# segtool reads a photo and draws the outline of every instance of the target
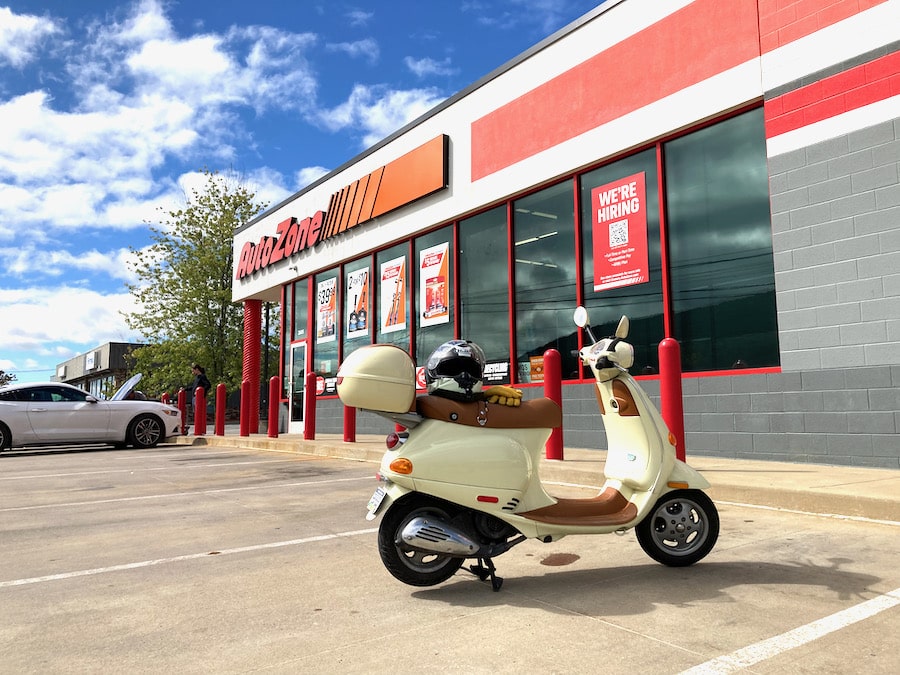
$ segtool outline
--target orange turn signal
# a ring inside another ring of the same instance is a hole
[[[407,475],[412,473],[413,469],[412,462],[408,459],[402,457],[393,460],[388,467],[395,473]]]
[[[688,489],[690,485],[686,482],[682,482],[670,481],[667,482],[667,486],[674,489]]]

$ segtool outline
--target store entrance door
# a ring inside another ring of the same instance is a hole
[[[295,434],[304,434],[304,420],[303,422],[305,384],[307,353],[307,344],[303,342],[291,346],[290,380],[288,389],[290,418],[288,429],[288,433]]]

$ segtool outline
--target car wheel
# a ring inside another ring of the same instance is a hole
[[[150,448],[154,447],[162,440],[164,432],[163,424],[156,416],[149,414],[144,414],[135,418],[130,425],[128,433],[128,440],[135,448]]]
[[[7,449],[11,448],[12,438],[9,429],[2,423],[0,423],[0,452]]]

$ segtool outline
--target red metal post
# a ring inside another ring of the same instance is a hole
[[[250,429],[251,401],[252,395],[250,392],[250,380],[244,379],[241,384],[239,436],[245,437],[250,435]]]
[[[304,408],[304,440],[315,440],[316,422],[316,390],[317,376],[315,372],[311,371],[305,375]]]
[[[673,338],[664,338],[659,345],[660,381],[661,409],[662,416],[675,440],[677,458],[684,461],[686,456],[683,405],[682,380],[680,349],[678,341]]]
[[[216,387],[215,418],[215,428],[214,433],[218,436],[225,436],[225,420],[227,399],[226,394],[226,387],[224,383],[219,383]]]
[[[194,436],[202,436],[206,434],[207,419],[207,412],[206,393],[203,387],[197,387],[194,394],[194,414],[195,418],[194,431]]]
[[[177,406],[181,413],[181,431],[182,435],[187,435],[187,423],[186,400],[186,391],[182,387],[177,394]]]
[[[561,357],[559,351],[554,349],[545,350],[543,358],[543,370],[545,397],[549,398],[562,407],[561,370]],[[551,434],[547,442],[545,451],[547,459],[558,460],[564,460],[563,443],[563,432],[561,426],[552,430]]]
[[[273,438],[277,438],[279,434],[279,421],[278,416],[280,400],[280,382],[278,377],[274,376],[269,379],[268,406],[268,437]]]
[[[170,402],[170,398],[168,392],[163,392],[160,398],[160,401],[164,404],[169,404]]]
[[[343,423],[343,427],[344,433],[343,438],[344,442],[356,442],[356,408],[349,406],[344,406]]]

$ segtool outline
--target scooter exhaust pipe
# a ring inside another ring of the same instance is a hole
[[[443,521],[432,517],[416,517],[406,524],[400,535],[402,542],[398,542],[417,550],[460,557],[473,557],[477,555],[481,547],[463,532]]]

